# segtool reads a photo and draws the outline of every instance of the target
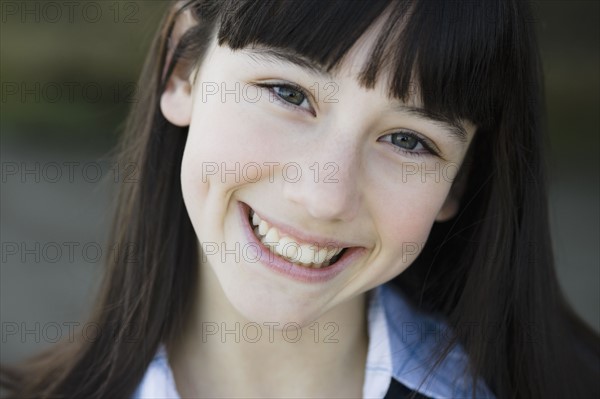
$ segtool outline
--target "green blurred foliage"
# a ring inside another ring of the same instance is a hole
[[[137,80],[149,46],[166,9],[171,2],[167,1],[59,1],[55,2],[33,1],[1,1],[2,16],[0,73],[2,82],[2,102],[1,119],[2,135],[25,135],[48,143],[57,138],[68,139],[74,147],[92,142],[103,142],[108,146],[112,145],[131,105],[136,99]]]
[[[533,2],[537,16],[535,20],[544,72],[551,152],[551,160],[562,163],[561,167],[568,167],[567,161],[574,160],[593,168],[592,173],[598,174],[598,157],[600,142],[600,2],[594,1],[543,1]]]

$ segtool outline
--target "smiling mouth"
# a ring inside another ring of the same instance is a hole
[[[334,247],[333,242],[328,244],[308,243],[302,241],[288,234],[282,232],[274,226],[261,218],[253,209],[249,207],[248,219],[251,226],[256,237],[270,252],[286,261],[302,267],[316,269],[326,268],[335,264],[344,254],[347,248]]]

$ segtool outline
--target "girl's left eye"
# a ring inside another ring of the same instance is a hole
[[[416,156],[425,155],[439,155],[433,148],[435,146],[431,144],[428,139],[423,138],[418,134],[414,132],[406,130],[402,130],[402,131],[385,135],[378,140],[392,144],[395,151],[402,153]]]
[[[256,86],[267,88],[272,95],[270,96],[269,100],[275,100],[286,106],[293,108],[303,108],[315,116],[315,113],[308,99],[309,97],[303,89],[296,85],[288,83],[285,84],[281,83],[271,84],[263,83]],[[307,106],[302,106],[304,104]]]

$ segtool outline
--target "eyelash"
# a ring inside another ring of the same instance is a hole
[[[278,101],[282,105],[288,107],[292,109],[297,109],[299,108],[310,113],[314,116],[317,116],[310,101],[310,97],[304,89],[297,85],[292,83],[263,83],[261,84],[257,84],[256,86],[268,89],[273,95],[273,98]],[[296,91],[302,95],[307,102],[310,107],[310,110],[291,103],[285,100],[276,93],[273,89],[277,87],[278,88],[285,88],[290,89]]]
[[[417,152],[404,149],[394,144],[390,141],[384,141],[392,146],[393,150],[401,154],[406,155],[418,157],[423,156],[440,156],[440,154],[434,149],[434,145],[427,139],[423,137],[417,133],[409,130],[402,129],[398,131],[381,137],[391,136],[396,134],[400,134],[411,137],[417,140],[418,144],[419,144],[424,148],[426,152]]]
[[[314,117],[316,115],[311,104],[310,103],[309,96],[305,90],[296,84],[290,83],[263,83],[256,86],[267,89],[272,93],[274,98],[282,105],[291,109],[296,109],[300,108],[311,113]],[[390,136],[396,134],[403,134],[410,137],[415,138],[418,142],[427,152],[416,152],[407,150],[400,147],[389,142],[393,148],[394,151],[402,154],[416,157],[433,155],[434,156],[439,156],[439,153],[433,149],[434,147],[429,140],[412,131],[406,130],[401,130],[382,137]],[[291,89],[301,94],[311,107],[310,111],[299,106],[286,101],[273,90],[275,87]]]

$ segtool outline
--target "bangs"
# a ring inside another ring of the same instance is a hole
[[[388,97],[406,101],[417,93],[427,112],[455,121],[466,118],[481,127],[496,123],[508,96],[515,95],[523,84],[519,75],[521,58],[517,41],[523,39],[513,35],[516,16],[524,14],[514,9],[520,5],[498,0],[482,2],[416,0],[384,1],[380,0],[370,1],[355,0],[251,1],[229,0],[223,4],[217,17],[220,23],[217,36],[219,45],[227,44],[233,50],[256,46],[283,48],[293,52],[327,71],[335,70],[358,39],[382,16],[384,22],[366,63],[358,76],[359,84],[366,89],[373,88],[385,69],[389,79]]]

